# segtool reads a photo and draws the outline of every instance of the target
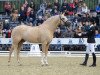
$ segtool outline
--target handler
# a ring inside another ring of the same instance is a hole
[[[96,28],[94,24],[94,21],[92,19],[90,22],[90,26],[88,31],[86,33],[82,33],[81,35],[79,33],[79,36],[85,35],[86,37],[87,35],[87,43],[88,43],[86,51],[85,59],[83,63],[79,65],[86,66],[87,66],[87,63],[89,56],[90,51],[92,54],[93,60],[93,64],[89,66],[92,67],[96,67],[96,61],[95,48],[95,32]]]

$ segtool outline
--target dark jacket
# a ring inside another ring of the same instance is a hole
[[[95,43],[95,26],[90,26],[90,29],[84,34],[83,35],[87,36],[87,42],[90,43]]]

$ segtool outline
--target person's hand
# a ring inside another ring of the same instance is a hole
[[[82,36],[82,33],[78,33],[78,36]]]

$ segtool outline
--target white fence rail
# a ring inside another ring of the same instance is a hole
[[[53,39],[50,44],[87,44],[87,38],[53,38]],[[0,38],[0,44],[11,44],[12,43],[12,39],[10,38]],[[96,42],[96,44],[100,44],[100,38],[95,38]],[[28,42],[23,43],[26,44],[30,42]]]
[[[48,54],[49,57],[84,57],[85,53],[84,51],[49,51]],[[30,54],[30,51],[21,51],[20,53],[21,57],[40,57],[41,55],[41,53],[35,53],[37,52],[33,53]],[[9,56],[9,51],[0,51],[0,56]],[[100,57],[100,52],[96,52],[97,57]],[[12,56],[14,56],[14,53],[12,53]],[[91,58],[91,53],[90,56]]]

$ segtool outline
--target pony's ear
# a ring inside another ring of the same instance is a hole
[[[65,15],[65,12],[63,12],[62,15]]]
[[[61,16],[66,14],[64,12],[59,14],[61,15]]]

